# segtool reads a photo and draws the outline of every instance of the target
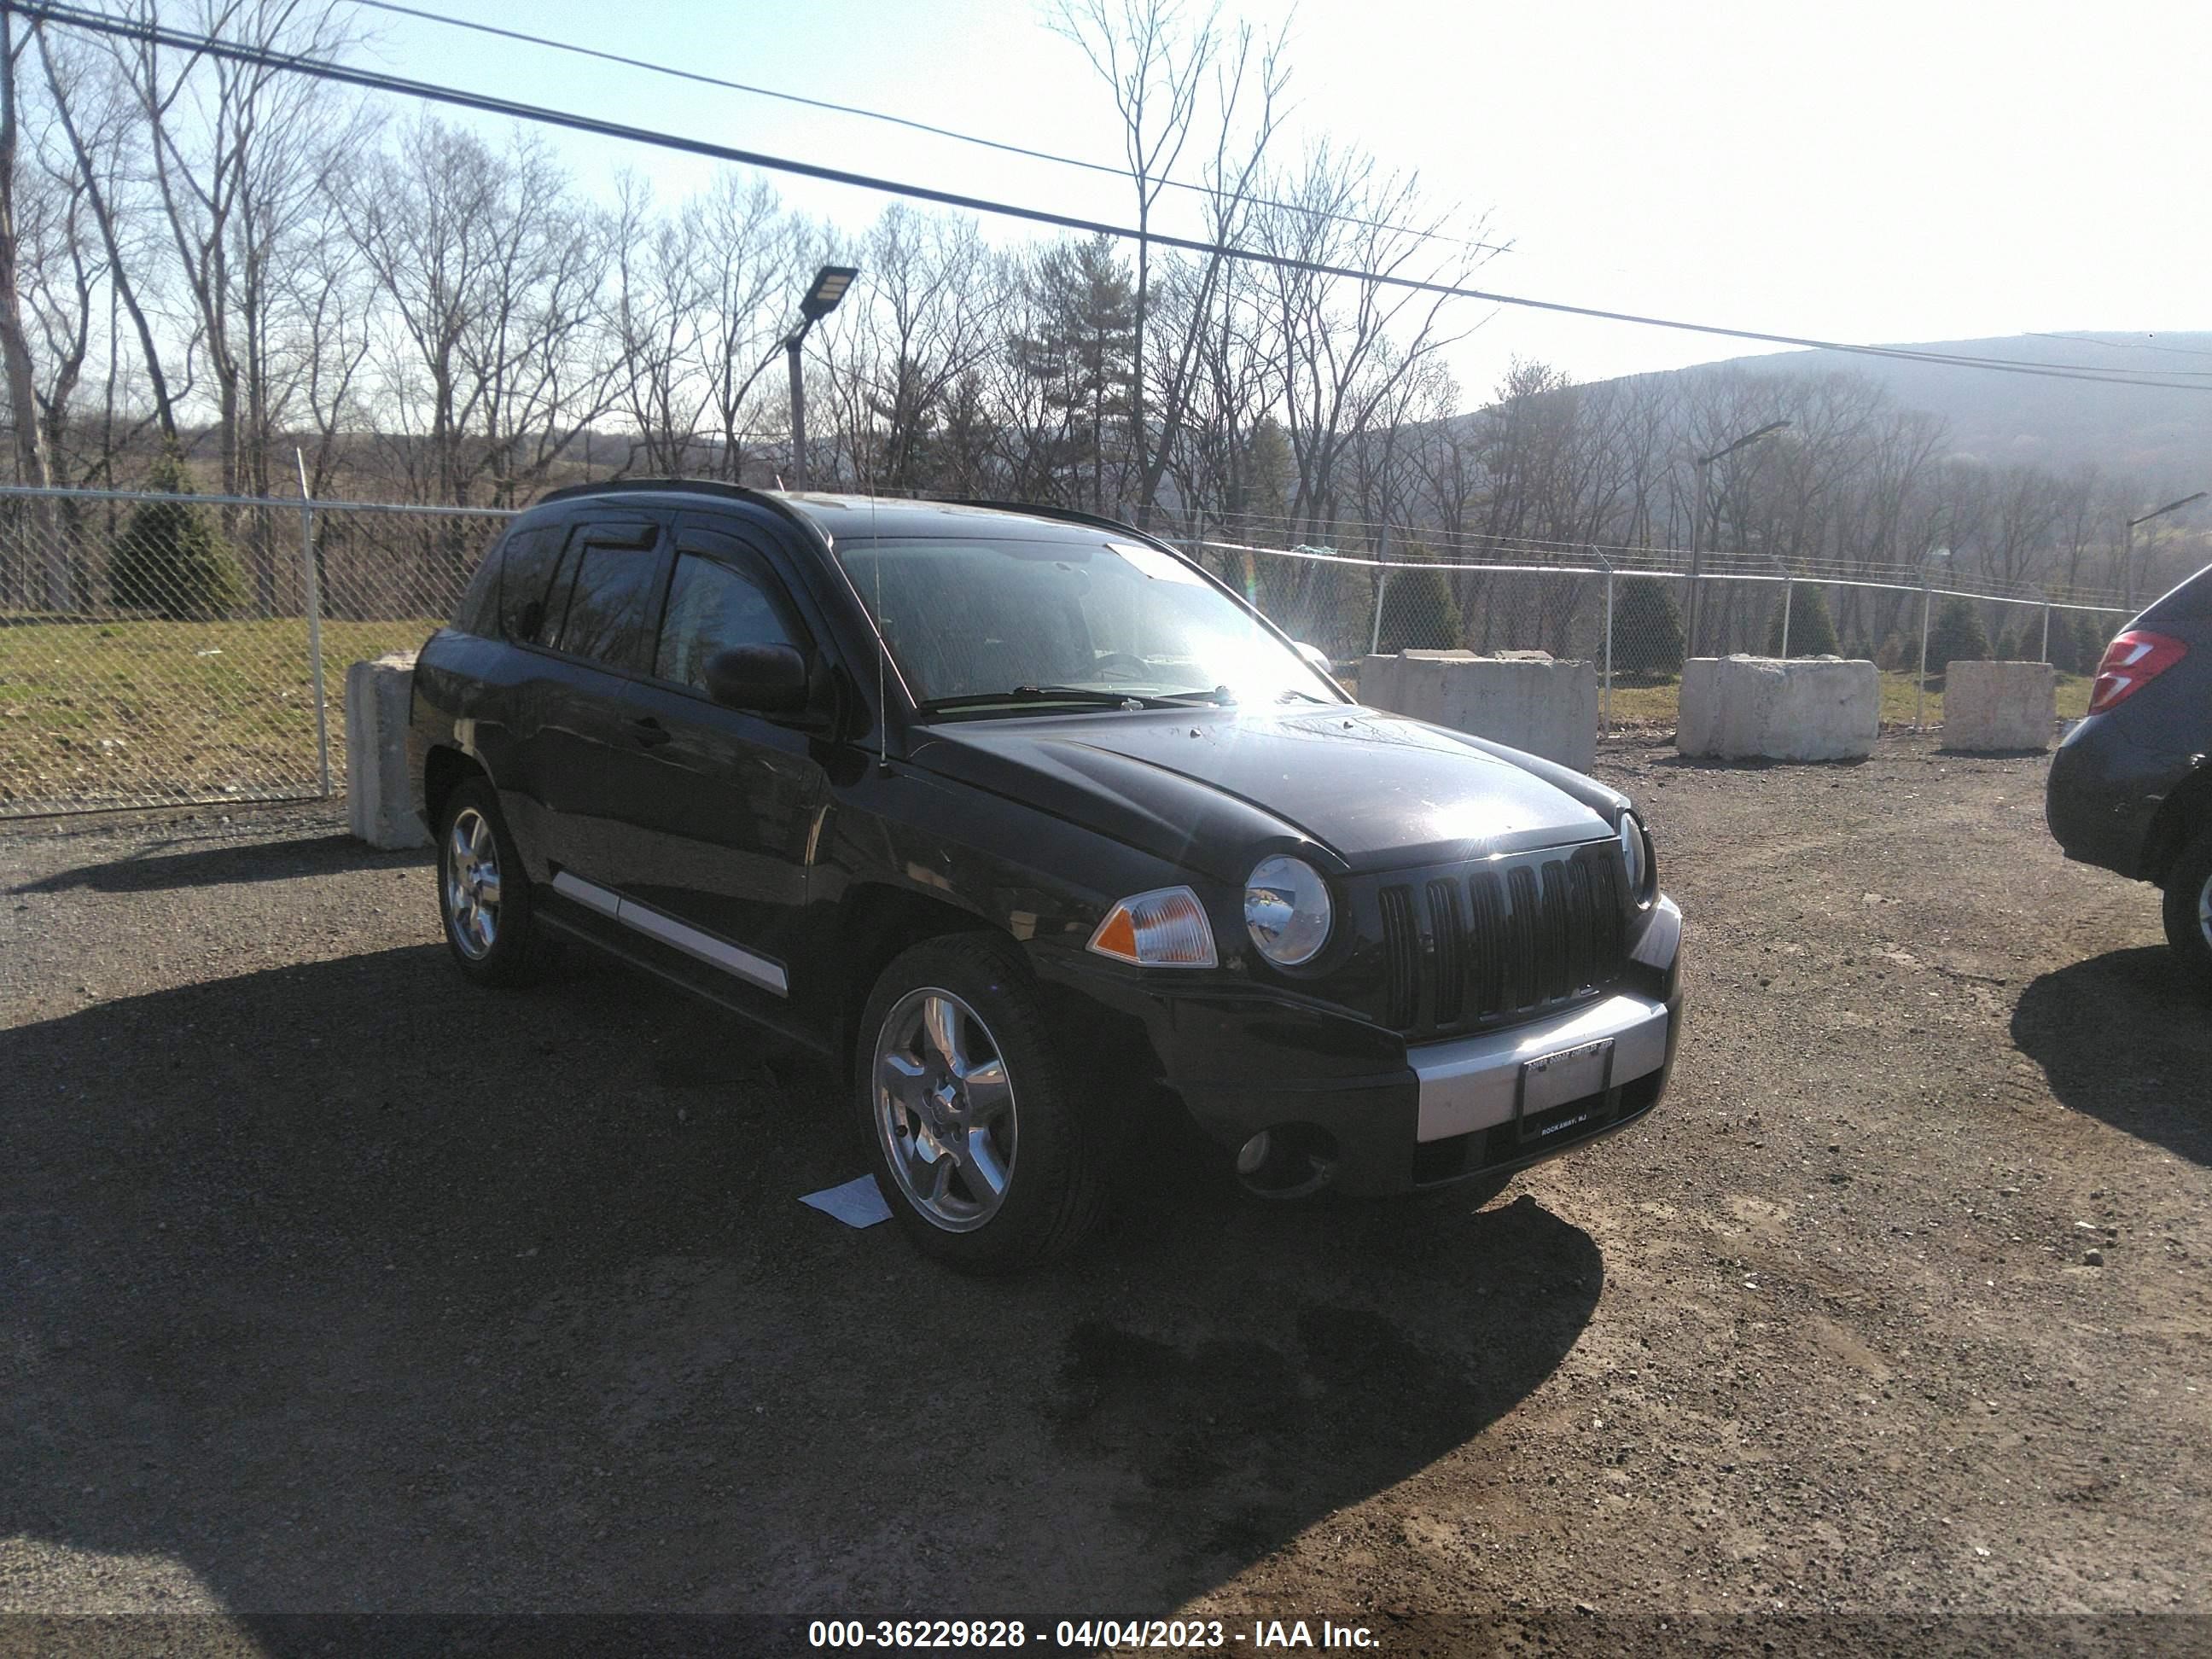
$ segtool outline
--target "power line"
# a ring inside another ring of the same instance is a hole
[[[888,112],[734,81],[548,37],[460,18],[387,0],[349,0],[354,4],[635,69],[683,81],[887,124],[986,149],[1131,181],[1135,175],[1123,167],[967,133]],[[1306,213],[1316,218],[1492,252],[1511,252],[1510,246],[1416,229],[1355,215],[1302,207],[1261,196],[1243,198],[1255,205]],[[1177,179],[1167,178],[1157,181],[1171,188],[1217,199],[1228,192]]]
[[[2212,350],[2156,344],[2149,340],[2114,340],[2088,335],[2035,331],[2029,337],[2063,340],[2096,345],[2109,349],[2144,350],[2164,354],[2212,358]]]
[[[2081,365],[2045,365],[1889,346],[1867,345],[1641,314],[1480,289],[1459,284],[1363,270],[1124,226],[733,147],[459,88],[229,42],[39,0],[0,0],[0,9],[97,33],[478,112],[987,214],[1297,272],[1496,305],[1761,343],[2048,378],[2210,393],[2212,384],[2182,384]]]

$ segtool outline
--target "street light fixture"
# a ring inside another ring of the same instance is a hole
[[[2132,610],[2133,568],[2132,562],[2133,535],[2136,526],[2206,498],[2208,492],[2201,490],[2191,495],[2168,503],[2139,517],[2126,520],[2122,571],[2124,599],[2129,609]]]
[[[1711,454],[1693,459],[1694,480],[1692,540],[1690,549],[1689,588],[1686,657],[1695,655],[1698,635],[1702,519],[1711,465],[1718,460],[1792,424],[1789,419],[1779,419],[1765,424]]]
[[[800,304],[801,323],[784,343],[788,362],[791,403],[792,447],[790,489],[805,489],[805,435],[801,349],[805,337],[813,325],[836,309],[858,273],[857,267],[826,264],[820,268]]]

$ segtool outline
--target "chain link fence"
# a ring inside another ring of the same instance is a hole
[[[447,617],[508,514],[501,511],[149,493],[0,488],[0,817],[177,805],[331,798],[344,790],[343,682],[351,662],[415,647]],[[1360,657],[1407,649],[1534,650],[1592,661],[1601,672],[1605,727],[1672,728],[1681,663],[1687,654],[1842,654],[1872,658],[1910,703],[1916,725],[1940,717],[1940,678],[1924,672],[1952,653],[2046,659],[2070,675],[2086,674],[2128,611],[2108,605],[2071,604],[1732,564],[1697,577],[1594,550],[1528,550],[1494,559],[1399,560],[1194,539],[1187,548],[1297,638],[1324,650],[1355,681]]]
[[[1673,727],[1682,662],[1689,655],[1844,656],[1875,660],[1887,678],[1885,718],[1902,720],[1906,700],[1916,727],[1940,718],[1942,665],[1954,655],[2047,661],[2069,677],[2086,677],[2132,608],[1970,592],[1915,583],[1733,568],[1706,574],[1609,562],[1593,552],[1591,563],[1370,559],[1310,549],[1284,550],[1198,540],[1194,555],[1255,601],[1291,635],[1324,651],[1356,680],[1358,659],[1372,653],[1459,649],[1483,654],[1530,649],[1594,663],[1600,675],[1605,727]]]
[[[327,798],[343,792],[345,667],[355,661],[416,647],[448,615],[507,513],[135,492],[39,491],[0,489],[0,817],[189,804]]]

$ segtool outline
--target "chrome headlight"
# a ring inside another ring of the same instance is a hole
[[[1656,872],[1648,834],[1632,808],[1623,811],[1616,832],[1622,848],[1629,891],[1634,902],[1640,906],[1650,903],[1656,885]]]
[[[1327,885],[1319,873],[1300,859],[1275,854],[1261,860],[1252,872],[1244,890],[1243,910],[1249,933],[1261,955],[1279,966],[1297,966],[1312,959],[1326,945],[1332,925],[1332,907]]]

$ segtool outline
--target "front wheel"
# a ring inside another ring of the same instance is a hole
[[[980,933],[924,941],[897,957],[878,980],[855,1035],[856,1099],[879,1189],[908,1239],[924,1253],[963,1272],[1014,1273],[1066,1254],[1094,1227],[1104,1208],[1110,1139],[1101,1109],[1054,1051],[1036,988],[1018,950]]]
[[[2212,987],[2212,826],[2200,830],[2185,847],[2167,872],[2164,890],[2163,917],[2167,940],[2172,951],[2201,983]]]

